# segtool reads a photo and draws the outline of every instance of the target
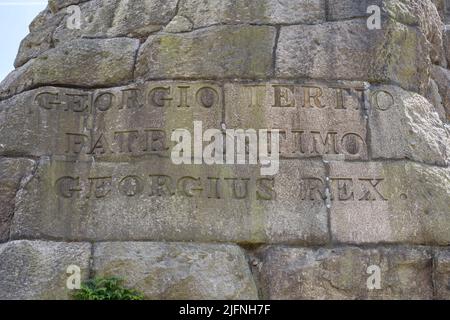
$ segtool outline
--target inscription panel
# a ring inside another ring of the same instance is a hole
[[[280,150],[282,158],[307,158],[328,155],[342,155],[349,159],[367,159],[364,83],[303,84],[281,83],[261,83],[257,84],[235,83],[220,84],[211,82],[181,82],[161,81],[110,89],[92,90],[82,90],[48,87],[27,92],[0,103],[0,134],[0,152],[4,154],[18,153],[37,156],[46,155],[56,155],[68,160],[95,158],[99,160],[124,161],[145,155],[169,156],[169,151],[174,144],[170,139],[173,129],[184,128],[192,132],[194,121],[201,121],[204,129],[225,127],[232,129],[279,129],[281,133]],[[226,116],[223,120],[224,106]]]
[[[366,128],[366,120],[364,116],[364,95],[366,87],[364,83],[338,82],[332,84],[308,83],[298,84],[286,82],[273,83],[235,84],[225,84],[225,123],[231,128],[253,128],[278,129],[281,133],[280,155],[285,158],[304,158],[328,155],[342,155],[349,159],[367,159]]]
[[[302,201],[305,190],[300,182],[303,178],[314,176],[325,180],[325,169],[321,161],[282,161],[278,175],[271,177],[260,176],[259,166],[176,166],[164,159],[150,159],[145,161],[127,163],[91,162],[78,162],[48,161],[41,163],[34,178],[20,195],[12,229],[12,238],[45,236],[64,240],[134,240],[201,241],[230,241],[248,243],[279,242],[320,244],[328,240],[326,205],[323,198],[310,201]]]
[[[52,93],[53,97],[63,91],[69,95],[82,95],[86,93],[82,90],[70,89],[48,88],[43,88],[30,91],[17,95],[12,98],[0,102],[0,154],[5,155],[30,155],[34,156],[49,155],[56,154],[63,143],[64,132],[82,132],[89,121],[91,119],[87,113],[63,112],[55,112],[41,107],[35,102],[35,98],[40,96],[41,93]],[[59,103],[54,100],[47,100],[47,108],[56,103]]]
[[[223,100],[221,87],[211,83],[196,83],[152,82],[138,88],[125,89],[121,88],[104,91],[100,90],[95,92],[93,98],[95,110],[101,109],[106,111],[96,112],[91,129],[84,133],[65,132],[65,155],[91,155],[97,158],[110,159],[124,159],[128,156],[155,155],[166,157],[170,155],[170,147],[174,145],[170,140],[172,131],[179,128],[183,128],[193,132],[193,121],[202,121],[204,128],[220,128],[222,117]],[[121,99],[112,99],[108,96],[121,97]],[[100,103],[101,99],[106,101]]]
[[[96,90],[81,90],[46,87],[21,94],[0,103],[0,152],[4,154],[18,153],[37,156],[46,155],[62,156],[68,159],[89,159],[93,157],[106,160],[127,160],[131,157],[149,154],[157,154],[161,156],[168,156],[171,131],[182,127],[192,131],[193,120],[202,121],[204,128],[220,128],[222,122],[223,104],[223,95],[221,86],[207,82],[148,82],[144,84],[117,88]]]

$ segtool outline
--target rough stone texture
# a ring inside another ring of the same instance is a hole
[[[449,159],[450,151],[450,138],[445,129],[444,125],[434,107],[423,97],[417,94],[405,91],[395,86],[375,86],[370,89],[369,97],[371,106],[369,113],[370,145],[373,159],[409,159],[432,164],[446,165]]]
[[[441,299],[450,300],[450,251],[447,249],[440,250],[438,249],[435,254],[434,267],[435,265],[434,276],[434,284],[436,292],[436,298]]]
[[[445,2],[444,5],[445,11],[443,15],[443,20],[446,25],[450,24],[450,3],[449,5],[448,0],[442,0]]]
[[[281,1],[267,0],[254,1],[250,0],[237,1],[231,0],[181,0],[178,14],[186,17],[193,22],[194,28],[204,27],[219,24],[310,24],[325,22],[325,0],[285,0]]]
[[[15,63],[16,68],[21,66],[31,59],[36,57],[48,50],[75,39],[82,38],[104,38],[123,37],[127,36],[141,38],[160,30],[175,16],[177,0],[135,0],[131,1],[117,0],[93,0],[91,1],[73,1],[59,2],[53,1],[49,3],[49,8],[42,12],[30,25],[30,33],[22,42]],[[79,28],[74,27],[67,21],[73,19],[73,11],[68,12],[67,8],[71,5],[79,5],[81,22]]]
[[[230,128],[280,129],[281,154],[282,158],[306,158],[324,155],[341,156],[347,159],[367,159],[366,128],[366,120],[364,116],[364,97],[365,83],[348,83],[344,82],[332,83],[295,83],[286,81],[280,82],[245,84],[225,84],[225,124]]]
[[[438,85],[439,93],[442,99],[442,103],[444,107],[446,113],[446,117],[447,121],[450,121],[450,71],[441,67],[437,66],[433,66],[431,69],[431,77],[435,80],[437,85]]]
[[[5,98],[37,86],[52,85],[61,85],[81,87],[95,87],[120,85],[129,82],[133,78],[134,57],[139,45],[139,41],[126,38],[117,38],[113,39],[82,39],[71,41],[46,52],[35,59],[31,60],[8,75],[0,84],[0,98]]]
[[[44,52],[54,47],[53,40],[53,32],[62,20],[64,16],[64,12],[57,15],[52,14],[48,9],[41,12],[32,22],[29,27],[30,33],[22,40],[14,65],[17,68],[23,65],[31,59],[37,57]]]
[[[170,22],[164,29],[165,32],[174,33],[187,32],[192,31],[193,27],[193,23],[187,18],[183,16],[177,15],[177,16],[173,18]]]
[[[175,34],[163,34],[151,35],[141,47],[136,68],[136,77],[145,79],[166,78],[252,78],[265,78],[271,75],[272,53],[275,42],[276,28],[267,26],[218,26],[197,30],[189,33]]]
[[[5,155],[38,156],[44,155],[57,154],[59,150],[63,149],[64,138],[65,132],[78,132],[83,122],[83,117],[79,113],[71,112],[59,112],[52,111],[39,107],[35,99],[39,94],[47,92],[58,92],[59,89],[53,88],[43,88],[26,92],[0,102],[0,154]],[[69,94],[83,94],[83,90],[70,89],[64,91]],[[50,102],[60,102],[57,97],[52,96],[46,100]],[[55,104],[48,104],[57,109]]]
[[[392,81],[400,84],[407,89],[418,92],[422,92],[428,83],[427,72],[429,67],[428,48],[425,42],[424,35],[416,28],[407,26],[392,20],[387,20],[380,30],[367,30],[366,20],[350,20],[346,21],[331,22],[319,25],[301,25],[282,27],[276,54],[276,76],[286,78],[305,78],[339,80],[358,80],[374,82],[381,82]]]
[[[170,137],[172,129],[183,128],[192,130],[193,120],[202,121],[204,128],[221,128],[223,100],[221,87],[212,82],[178,82],[160,81],[114,88],[93,90],[82,90],[66,88],[45,87],[29,91],[0,102],[0,154],[7,155],[15,154],[31,156],[63,156],[69,160],[92,159],[93,155],[97,159],[122,161],[144,155],[157,154],[169,158]],[[103,136],[106,140],[101,148],[91,151],[97,142],[103,142]]]
[[[278,247],[269,247],[258,252],[260,262],[258,266],[264,297],[270,299],[430,299],[433,295],[433,289],[431,276],[432,260],[429,250],[421,248],[409,248],[405,247],[391,248],[362,249],[354,247],[347,247],[331,249],[313,249]],[[372,265],[377,265],[381,270],[381,290],[368,290],[366,281],[371,274],[367,274],[367,268]]]
[[[325,178],[324,166],[319,161],[303,162],[287,161],[280,163],[280,172],[274,177],[260,177],[260,166],[212,166],[174,165],[169,161],[158,158],[150,158],[143,161],[136,161],[127,163],[81,162],[74,164],[69,162],[42,160],[35,176],[20,194],[10,236],[15,239],[26,237],[48,237],[67,240],[96,240],[207,241],[235,242],[244,243],[296,243],[321,244],[328,240],[326,207],[324,201],[315,193],[323,190],[313,191],[315,198],[311,201],[303,201],[305,186],[299,182],[302,178],[311,176]]]
[[[439,92],[439,87],[437,83],[432,79],[430,79],[429,86],[426,96],[427,99],[434,107],[444,125],[444,127],[447,121],[447,114],[445,108],[443,104],[443,100]]]
[[[34,163],[32,160],[24,159],[16,159],[0,158],[0,242],[8,240],[9,234],[10,226],[15,207],[15,200],[16,192],[19,190],[22,179],[31,174]]]
[[[94,0],[92,1],[70,1],[61,3],[55,2],[50,3],[50,10],[46,10],[31,26],[31,34],[23,41],[16,63],[17,67],[60,43],[81,37],[110,37],[129,36],[142,38],[160,30],[174,18],[178,20],[182,17],[191,22],[194,29],[223,24],[317,24],[325,22],[325,0],[304,1],[286,0],[282,2],[272,0],[239,2],[210,0],[206,1],[190,0],[180,1],[177,18],[175,17],[177,1],[152,1]],[[445,63],[442,42],[442,33],[443,27],[436,9],[429,0],[417,1],[390,0],[375,2],[383,8],[383,18],[389,26],[387,33],[387,43],[373,32],[359,32],[362,39],[369,35],[371,41],[365,41],[361,46],[367,45],[374,40],[382,41],[382,47],[388,47],[390,42],[398,44],[401,34],[407,34],[407,40],[402,41],[403,46],[410,48],[411,41],[415,41],[413,31],[403,28],[399,25],[391,26],[396,20],[405,26],[416,26],[425,39],[420,39],[427,48],[422,48],[424,52],[429,52],[423,58],[431,57],[432,62]],[[365,1],[331,1],[328,5],[328,15],[330,20],[336,20],[363,17],[367,16],[366,9],[369,3]],[[79,4],[82,18],[81,29],[67,28],[67,20],[70,16],[65,9],[70,4]],[[319,32],[323,34],[341,29],[346,30],[345,26],[338,25],[330,31],[328,26],[318,25],[312,32]],[[389,77],[397,70],[386,71],[375,68],[375,79]],[[387,50],[378,62],[383,63],[387,57],[398,53],[392,48]],[[407,72],[407,63],[412,62],[412,55],[409,61],[404,61],[398,73]],[[354,42],[351,37],[343,39],[342,46],[352,46]],[[188,28],[175,29],[175,32],[186,32]],[[395,68],[396,60],[388,65]],[[325,53],[330,53],[330,43]],[[413,62],[419,69],[418,60]],[[420,52],[415,56],[420,57]]]
[[[86,2],[90,1],[88,0],[48,0],[48,4],[51,11],[55,12],[62,9],[67,7],[71,5],[77,5]]]
[[[87,279],[89,272],[89,261],[91,253],[91,245],[87,243],[63,243],[36,241],[13,241],[0,245],[0,299],[5,300],[50,300],[71,299],[71,291],[67,289],[66,284],[69,275],[66,273],[68,266],[75,265],[81,268],[81,279]]]
[[[179,300],[214,299],[226,300],[235,299],[258,299],[257,290],[245,256],[243,250],[234,245],[198,244],[164,243],[126,243],[99,243],[94,246],[94,259],[93,270],[97,276],[116,276],[126,279],[125,285],[138,289],[143,293],[146,299],[175,299]]]
[[[154,32],[161,30],[175,16],[177,0],[136,0],[132,1],[114,0],[95,0],[84,3],[80,6],[81,14],[83,18],[80,30],[67,28],[66,18],[56,29],[54,35],[55,43],[67,41],[68,39],[82,37],[121,37],[125,36],[143,38]]]
[[[364,0],[357,1],[351,0],[328,0],[328,19],[332,21],[343,20],[347,19],[367,17],[368,16],[367,9],[370,4],[379,5],[383,2],[381,1],[370,1]]]
[[[430,0],[392,0],[384,2],[389,16],[405,25],[413,26],[418,25],[420,31],[426,38],[426,44],[430,47],[429,56],[432,62],[446,66],[445,56],[442,43],[443,39],[443,35],[442,33],[444,26],[441,20],[438,12],[436,8]]]
[[[444,40],[443,38],[444,43],[444,47],[446,55],[448,65],[450,65],[450,25],[446,25],[444,31]]]
[[[441,20],[445,22],[446,8],[446,1],[448,0],[433,0],[431,1],[435,4],[436,8],[437,9],[440,16]]]
[[[450,213],[449,209],[450,197],[450,169],[429,166],[406,162],[384,163],[356,163],[330,162],[331,214],[331,227],[333,240],[337,242],[352,243],[401,243],[450,245]]]
[[[370,15],[366,12],[370,5],[376,5],[381,8],[382,20],[388,23],[395,21],[407,26],[417,26],[426,39],[425,43],[429,48],[429,56],[432,62],[445,65],[444,51],[442,45],[443,36],[442,32],[443,28],[443,24],[441,20],[437,9],[430,0],[370,0],[330,0],[328,4],[329,10],[328,16],[330,20],[340,20],[353,18],[366,18]],[[389,33],[386,38],[389,40]]]

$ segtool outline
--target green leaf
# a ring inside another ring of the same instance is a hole
[[[137,291],[130,289],[126,288],[122,286],[123,280],[119,278],[115,277],[111,277],[107,278],[96,278],[85,281],[82,285],[80,289],[76,291],[73,295],[74,299],[79,300],[143,300],[144,296]]]

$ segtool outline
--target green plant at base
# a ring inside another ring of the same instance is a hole
[[[142,294],[137,291],[126,288],[122,286],[122,280],[113,276],[108,278],[96,278],[89,280],[82,284],[81,288],[74,293],[73,297],[77,300],[143,300],[144,298]]]

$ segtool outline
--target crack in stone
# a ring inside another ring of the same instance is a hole
[[[15,191],[14,198],[14,204],[12,214],[10,219],[11,223],[8,233],[8,241],[11,241],[11,229],[15,214],[16,213],[18,197],[19,197],[21,193],[33,179],[35,176],[37,172],[39,165],[38,161],[26,158],[21,157],[20,159],[27,159],[33,161],[33,166],[29,173],[30,174],[25,174],[21,179]]]

